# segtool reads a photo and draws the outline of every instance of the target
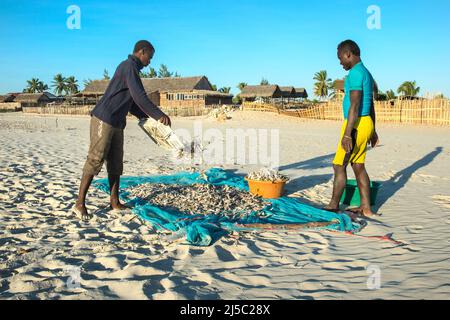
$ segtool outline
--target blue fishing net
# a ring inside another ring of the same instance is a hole
[[[156,230],[167,230],[185,235],[186,241],[190,244],[198,246],[208,246],[227,233],[233,231],[252,230],[259,229],[254,226],[245,227],[246,225],[263,224],[279,225],[302,224],[316,222],[333,222],[333,223],[319,228],[332,229],[330,230],[357,232],[363,226],[353,221],[346,215],[338,214],[322,210],[305,204],[294,198],[284,197],[277,199],[267,199],[272,205],[264,209],[265,217],[261,218],[256,213],[233,220],[225,215],[186,214],[178,211],[156,206],[143,199],[132,197],[126,189],[145,183],[190,185],[201,183],[207,183],[218,186],[225,185],[248,191],[248,186],[243,177],[232,172],[218,168],[211,168],[203,175],[196,173],[183,172],[170,175],[161,175],[138,177],[122,177],[120,183],[121,192],[120,197],[122,201],[126,202],[139,217],[149,222]],[[94,182],[95,187],[109,194],[109,183],[107,179],[99,179]]]

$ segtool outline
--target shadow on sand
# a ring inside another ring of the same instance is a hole
[[[406,168],[398,172],[392,177],[388,180],[384,181],[380,181],[381,183],[381,187],[378,194],[376,204],[376,210],[378,210],[386,203],[388,199],[394,196],[398,191],[404,187],[414,173],[418,170],[428,165],[443,151],[443,147],[436,147],[436,149],[423,157]]]
[[[436,149],[415,162],[406,168],[396,173],[391,179],[384,181],[378,181],[382,184],[378,194],[375,208],[377,212],[388,200],[388,199],[394,196],[398,191],[404,187],[414,173],[418,170],[428,165],[443,151],[443,147],[436,147]],[[333,178],[333,174],[320,174],[322,175],[307,176],[299,177],[290,181],[286,186],[286,195],[292,194],[298,191],[304,190],[326,182]],[[297,169],[301,169],[310,170],[320,168],[329,165],[334,154],[329,154],[327,155],[314,158],[304,161],[280,167],[280,170]]]
[[[286,170],[293,169],[299,170],[297,169],[308,170],[312,170],[326,167],[331,166],[331,164],[335,154],[331,152],[331,154],[326,155],[313,158],[308,160],[302,161],[295,163],[282,166],[281,166],[277,169],[280,171]]]

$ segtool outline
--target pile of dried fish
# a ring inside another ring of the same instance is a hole
[[[249,173],[247,177],[248,179],[258,181],[264,181],[281,182],[285,182],[289,181],[289,177],[280,173],[277,171],[272,169],[264,168],[263,169]]]
[[[262,210],[272,204],[247,192],[227,185],[219,186],[208,184],[180,185],[176,184],[169,185],[165,184],[141,184],[127,190],[132,196],[147,200],[150,203],[156,206],[179,211],[188,214],[223,215],[231,219],[239,219],[253,213],[262,218],[267,216]]]

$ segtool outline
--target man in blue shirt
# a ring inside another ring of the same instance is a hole
[[[340,140],[333,163],[334,173],[335,172],[332,198],[329,204],[325,209],[330,211],[339,212],[339,203],[347,182],[347,174],[346,169],[349,162],[353,169],[357,181],[360,194],[361,203],[359,208],[351,209],[352,212],[366,216],[370,216],[374,214],[371,209],[370,202],[370,180],[365,167],[365,160],[368,142],[374,147],[378,144],[378,136],[375,129],[375,111],[373,102],[375,83],[373,77],[363,64],[360,57],[360,50],[357,44],[351,40],[347,40],[340,43],[338,47],[338,57],[343,68],[349,73],[344,82],[345,96],[343,102],[343,113],[345,121],[342,127]]]
[[[123,144],[124,140],[123,131],[126,125],[126,117],[129,112],[140,119],[150,117],[160,121],[165,125],[171,125],[170,118],[151,102],[144,89],[139,73],[142,68],[149,65],[155,51],[151,43],[145,40],[136,42],[133,53],[118,66],[102,98],[91,112],[90,135],[90,145],[88,155],[83,170],[78,199],[72,210],[84,220],[89,220],[93,216],[88,213],[85,204],[85,198],[94,176],[100,172],[104,162],[106,161],[110,190],[110,204],[112,209],[122,210],[128,208],[119,202],[119,193],[120,177],[123,172]]]

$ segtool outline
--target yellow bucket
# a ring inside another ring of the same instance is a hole
[[[246,177],[245,179],[249,185],[250,193],[254,195],[261,196],[262,198],[273,199],[280,198],[282,195],[286,181],[275,181],[277,182],[267,181],[251,180]]]

